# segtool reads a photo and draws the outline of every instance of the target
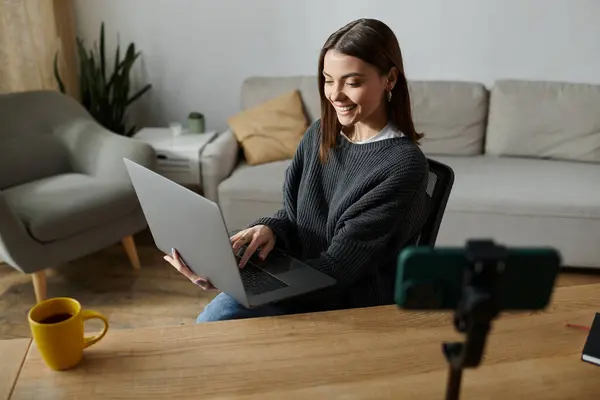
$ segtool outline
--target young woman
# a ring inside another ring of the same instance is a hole
[[[398,41],[391,29],[381,21],[370,19],[359,19],[348,24],[332,34],[323,46],[319,60],[319,85],[322,114],[307,130],[286,173],[283,207],[272,216],[260,218],[249,227],[230,238],[235,251],[247,245],[240,267],[258,250],[260,258],[265,258],[276,245],[337,280],[338,284],[334,287],[255,309],[246,309],[225,293],[218,294],[205,308],[198,318],[198,322],[285,314],[342,308],[361,307],[393,303],[393,298],[397,255],[403,247],[412,242],[424,224],[428,213],[426,190],[428,175],[427,160],[417,144],[422,135],[416,132],[412,120],[410,98]],[[208,280],[194,275],[182,262],[176,252],[164,258],[193,282],[204,289],[215,289]]]

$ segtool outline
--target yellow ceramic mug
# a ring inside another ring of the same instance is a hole
[[[84,349],[94,344],[103,338],[108,329],[109,325],[106,317],[97,312],[89,310],[83,310],[79,302],[71,298],[52,298],[37,304],[31,309],[28,317],[34,341],[45,362],[52,370],[63,370],[71,368],[78,364],[82,358]],[[104,329],[100,334],[94,337],[84,337],[84,321],[92,318],[100,318],[104,323]]]

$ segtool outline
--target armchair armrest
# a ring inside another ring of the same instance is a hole
[[[27,269],[30,259],[36,254],[36,244],[27,232],[26,228],[11,208],[5,199],[1,190],[0,191],[0,259],[22,272],[31,272],[18,266],[25,264]]]
[[[202,188],[204,196],[213,201],[218,203],[218,185],[225,179],[230,176],[235,167],[238,163],[239,147],[236,137],[230,129],[221,133],[210,143],[205,147],[202,153],[201,158]]]
[[[155,151],[149,144],[113,133],[108,130],[93,120],[79,119],[55,129],[56,136],[62,139],[70,153],[71,162],[75,170],[82,173],[108,180],[131,184],[123,159],[126,158],[154,170],[156,159]]]

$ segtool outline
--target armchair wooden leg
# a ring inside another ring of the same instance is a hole
[[[124,247],[128,257],[134,269],[140,269],[141,267],[134,240],[132,236],[127,236],[122,239],[122,243]]]
[[[44,270],[31,274],[33,282],[34,289],[37,303],[39,303],[46,300],[47,294],[47,288],[46,275]]]

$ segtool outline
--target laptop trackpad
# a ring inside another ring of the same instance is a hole
[[[290,257],[278,251],[274,250],[267,256],[267,258],[261,266],[267,271],[275,275],[283,274],[294,270],[301,269],[305,269],[306,265],[301,262]]]

